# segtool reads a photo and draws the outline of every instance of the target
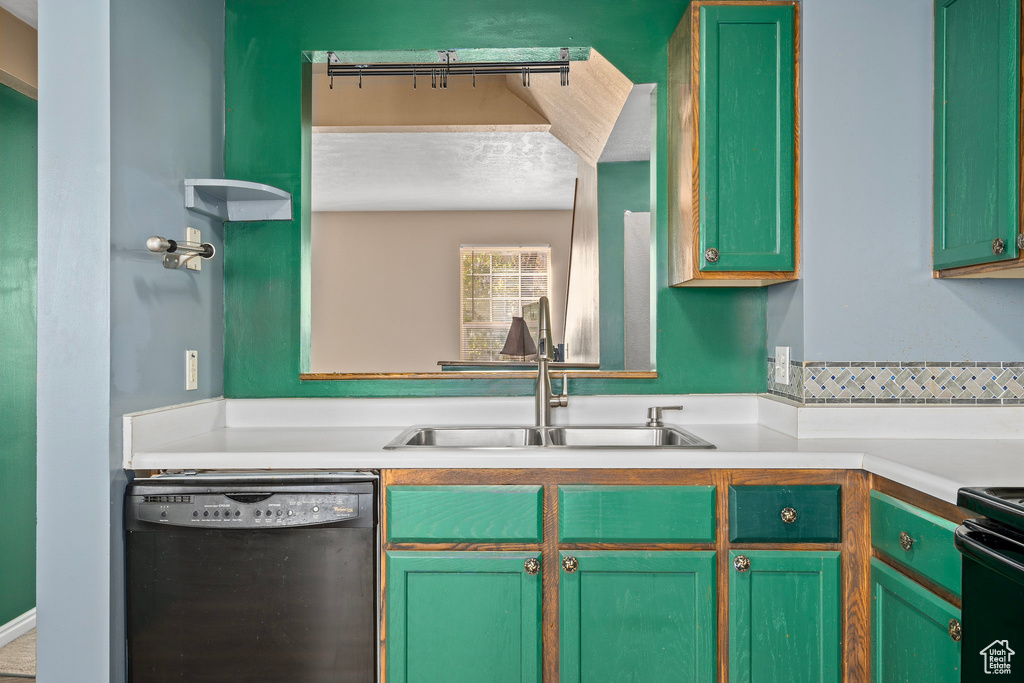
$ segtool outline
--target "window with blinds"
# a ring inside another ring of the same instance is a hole
[[[550,274],[551,248],[546,246],[464,246],[460,247],[461,279],[461,342],[460,359],[484,361],[511,360],[498,354],[504,345],[513,316],[523,316],[523,305],[534,303],[542,296],[550,296]]]

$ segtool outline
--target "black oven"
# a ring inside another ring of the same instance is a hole
[[[966,488],[959,491],[958,505],[978,513],[980,518],[967,520],[956,530],[955,542],[962,555],[962,683],[1024,682],[1024,488]]]

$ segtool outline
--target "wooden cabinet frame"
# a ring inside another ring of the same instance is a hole
[[[764,286],[799,279],[801,258],[800,211],[800,102],[801,98],[800,3],[741,0],[717,0],[713,2],[694,0],[688,7],[669,47],[668,195],[669,281],[672,286]],[[794,7],[793,140],[793,271],[702,271],[700,247],[700,119],[700,10],[704,5],[721,6],[790,6]]]
[[[405,485],[543,485],[543,540],[539,543],[388,543],[387,538],[387,509],[381,505],[381,532],[385,550],[539,551],[542,557],[543,623],[543,680],[547,683],[559,681],[559,613],[560,550],[712,550],[717,552],[718,681],[728,681],[729,578],[733,570],[729,564],[730,549],[841,550],[842,596],[842,679],[849,682],[870,681],[870,532],[868,496],[870,475],[862,471],[830,470],[604,469],[395,469],[381,471],[381,501],[386,500],[387,487]],[[560,543],[558,539],[558,486],[571,484],[684,486],[691,485],[715,485],[716,539],[715,543]],[[729,485],[806,485],[837,484],[842,486],[842,540],[838,543],[730,543],[729,538]],[[386,619],[386,584],[381,580],[381,671],[386,673],[387,624]]]

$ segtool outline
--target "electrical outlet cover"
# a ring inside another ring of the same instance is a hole
[[[775,358],[774,379],[776,383],[789,385],[791,381],[790,376],[790,347],[786,346],[777,346],[775,350]]]
[[[185,350],[185,357],[186,362],[185,367],[186,371],[185,382],[185,389],[188,391],[198,389],[198,350]]]

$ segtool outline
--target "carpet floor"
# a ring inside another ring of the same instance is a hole
[[[4,676],[8,674],[29,675],[34,677],[36,672],[36,630],[33,629],[0,649],[0,683],[23,683],[29,679]]]

